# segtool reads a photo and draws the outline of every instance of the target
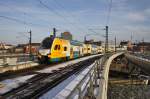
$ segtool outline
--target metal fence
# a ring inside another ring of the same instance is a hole
[[[96,60],[93,64],[88,67],[77,76],[74,80],[59,93],[53,98],[56,99],[81,99],[88,98],[93,99],[97,97],[98,97],[99,91],[99,86],[101,83],[101,75],[103,68],[102,66],[105,64],[103,64],[105,59],[103,58],[100,59]]]
[[[124,53],[120,53],[118,54],[113,55],[110,57],[106,57],[109,55],[103,55],[105,56],[100,59],[96,60],[93,64],[88,67],[83,71],[71,82],[62,90],[52,99],[107,99],[107,87],[108,77],[109,67],[113,59],[122,54]]]
[[[101,59],[96,61],[95,62],[92,66],[90,70],[89,68],[89,71],[82,76],[84,76],[82,80],[79,82],[75,88],[70,94],[67,98],[68,99],[72,99],[74,97],[78,97],[78,99],[82,99],[86,97],[91,98],[89,99],[94,98],[96,98],[97,94],[98,95],[96,91],[98,91],[97,88],[99,87],[100,81],[100,75],[101,77],[100,73],[100,69],[102,69],[101,64],[102,60]]]

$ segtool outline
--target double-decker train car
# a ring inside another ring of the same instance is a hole
[[[70,45],[71,47],[69,40],[62,39],[60,38],[48,37],[46,38],[42,41],[40,49],[39,48],[38,58],[40,62],[45,62],[43,63],[48,62],[55,62],[59,61],[66,60],[70,59]]]
[[[98,55],[99,53],[100,55],[103,51],[102,46],[97,46]]]
[[[92,46],[91,53],[92,54],[97,54],[98,52],[98,46],[96,45],[90,45]]]
[[[88,53],[88,49],[87,44],[84,44],[82,45],[83,49],[83,56],[86,56]]]
[[[70,54],[71,52],[70,59],[72,59],[77,58],[81,56],[82,54],[81,47],[82,49],[82,43],[78,41],[72,40],[70,41],[71,47]]]
[[[97,54],[98,52],[98,46],[90,44],[85,44],[78,41],[72,40],[71,41],[56,37],[52,36],[50,37],[48,37],[43,40],[39,49],[38,55],[38,59],[40,63],[44,63],[57,62],[67,60],[78,58],[84,56],[93,54]]]
[[[92,53],[92,44],[86,44],[87,48],[87,55],[91,55]]]

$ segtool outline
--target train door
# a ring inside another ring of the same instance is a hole
[[[73,46],[71,46],[70,51],[70,59],[73,59],[74,54],[73,50]]]
[[[54,47],[53,54],[52,52],[53,58],[60,58],[61,56],[61,48],[60,44],[58,44],[56,43]]]

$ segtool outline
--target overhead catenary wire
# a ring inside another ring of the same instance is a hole
[[[29,22],[26,22],[25,19],[20,20],[20,19],[15,18],[3,15],[0,16],[0,17],[8,20],[14,21],[18,23],[20,23],[26,25],[34,25],[47,27],[49,26],[42,24],[44,25],[41,24]],[[3,6],[12,10],[12,9],[16,11],[19,11],[20,12],[20,10],[15,8],[16,7],[12,7],[2,3],[0,3],[1,6]],[[23,12],[20,13],[23,13],[23,15],[28,17],[33,18],[33,16],[23,11]]]
[[[85,31],[83,30],[79,27],[69,21],[69,20],[59,13],[57,11],[53,10],[54,9],[48,6],[43,2],[41,1],[43,0],[38,0],[40,3],[41,4],[51,12],[57,15],[62,18],[65,22],[69,23],[72,27],[81,31]],[[59,5],[60,5],[60,4],[59,3]]]
[[[62,8],[65,9],[65,7],[56,0],[53,0],[54,2]],[[112,0],[111,1],[109,5],[109,15],[108,15],[110,18],[110,14],[112,6]],[[94,33],[95,32],[96,33],[94,30],[96,29],[92,30],[94,29],[88,29],[88,31],[90,31]],[[69,15],[73,18],[75,18],[73,17],[75,16],[70,13]],[[101,30],[105,30],[103,29],[98,29]],[[80,21],[78,20],[77,20],[78,22]],[[87,28],[86,26],[85,28]],[[104,35],[103,36],[104,38]]]
[[[92,30],[87,28],[85,25],[84,27],[88,29],[88,31],[92,32],[94,34],[87,34],[84,36],[95,35],[100,35],[100,34],[96,32],[92,29]],[[55,3],[56,4],[63,9],[65,9],[65,8],[61,3],[56,0],[53,0]],[[71,12],[69,15],[73,18],[74,18],[74,16]],[[78,19],[76,22],[80,22]],[[106,36],[102,35],[100,36],[104,37]]]
[[[21,20],[10,17],[5,16],[1,15],[0,16],[0,17],[5,19],[17,22],[22,24],[26,24],[26,22]]]
[[[60,3],[56,1],[58,0],[53,0],[57,6],[58,5],[61,9],[65,9],[65,7]],[[73,16],[70,12],[68,15],[69,15],[73,18],[74,18],[74,14]],[[64,17],[64,16],[63,15],[63,17]]]
[[[6,16],[2,15],[0,15],[0,18],[6,19],[12,21],[14,21],[21,24],[31,25],[35,25],[42,26],[41,24],[37,24],[29,22],[22,21],[22,20],[11,17]]]
[[[32,16],[28,14],[24,11],[22,12],[18,9],[14,7],[6,5],[7,4],[0,3],[1,6],[3,6],[12,10],[12,9],[16,11],[18,11],[22,13],[27,16],[32,17]]]
[[[60,8],[65,10],[66,9],[61,3],[56,0],[52,0],[56,3],[55,4],[59,6]],[[80,22],[80,20],[78,19],[73,18],[76,16],[71,13],[67,14],[72,17],[73,20],[77,20],[76,23]],[[80,26],[79,28],[81,28]],[[86,26],[85,28],[87,28]]]
[[[64,22],[66,22],[72,26],[72,27],[81,31],[83,32],[85,31],[81,28],[72,23],[66,18],[61,14],[58,12],[54,10],[53,9],[53,8],[48,6],[41,0],[37,0],[40,4],[46,8],[51,12],[58,16],[64,20]]]
[[[1,15],[0,18],[1,18],[12,21],[25,25],[40,25],[41,27],[41,24],[39,24],[28,22],[25,21],[25,18],[24,18],[21,20],[16,18],[10,17],[3,15]],[[19,10],[10,6],[0,3],[0,5],[5,6],[7,8],[12,9],[16,11],[19,11],[20,12]],[[21,38],[21,40],[24,40],[22,38],[27,37],[29,40],[29,36],[28,38],[27,36],[22,34],[22,36],[16,36],[17,39]],[[31,16],[27,14],[27,13],[23,11],[23,12],[20,13],[23,13],[24,17],[25,15],[30,17],[31,17]],[[22,33],[17,33],[20,34]]]
[[[92,29],[87,29],[90,31],[94,33],[94,35],[100,35],[103,37],[105,37],[105,35],[101,35],[100,33],[98,33]],[[88,34],[87,33],[87,35],[88,35]]]

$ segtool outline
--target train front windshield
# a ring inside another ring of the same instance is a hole
[[[52,45],[54,38],[52,37],[48,37],[44,39],[41,44],[41,48],[44,49],[50,49]]]

